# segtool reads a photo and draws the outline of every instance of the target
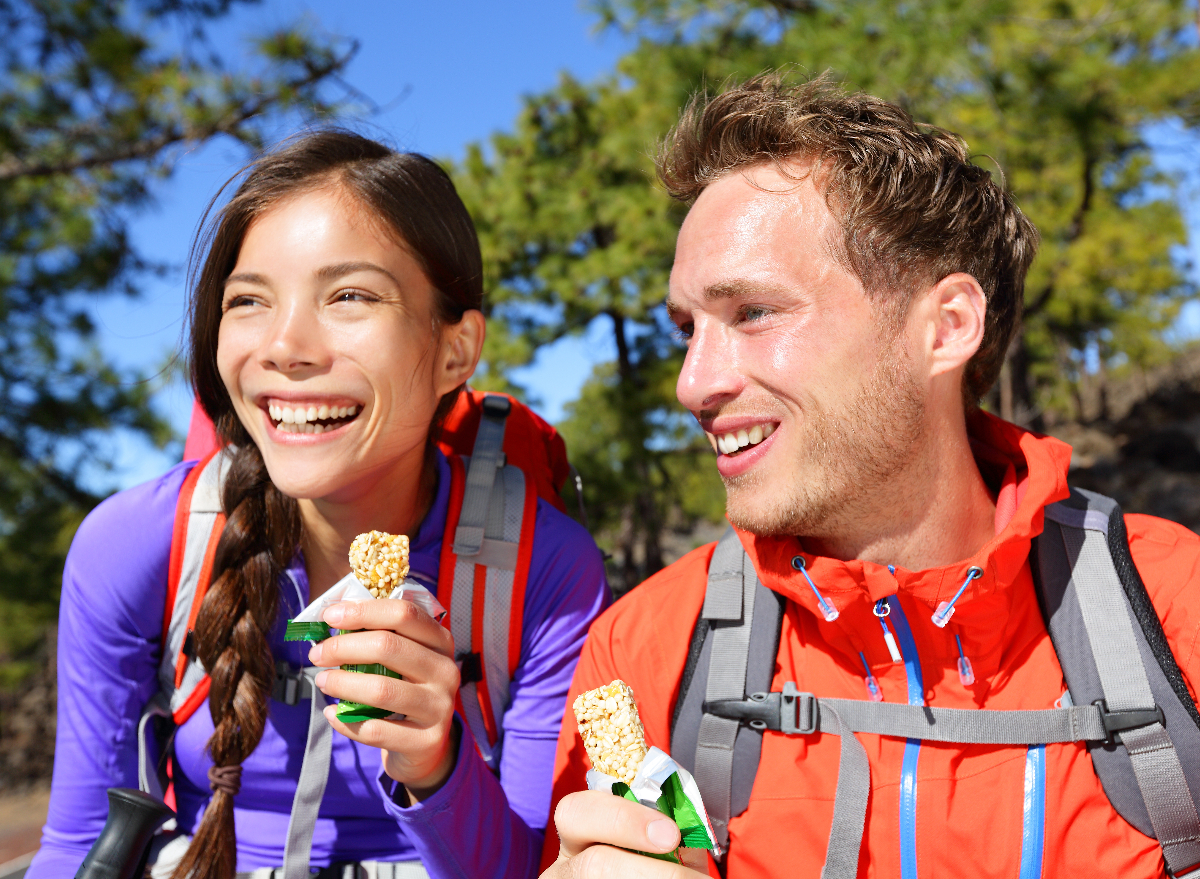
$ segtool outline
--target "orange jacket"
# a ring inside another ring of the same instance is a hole
[[[1070,447],[981,413],[971,418],[970,432],[977,461],[997,500],[997,536],[972,557],[953,565],[913,572],[855,560],[846,562],[805,554],[813,581],[841,612],[836,622],[826,622],[817,610],[815,595],[789,560],[804,548],[798,539],[738,534],[764,585],[787,597],[773,690],[789,680],[817,696],[867,699],[861,650],[878,680],[886,701],[907,702],[905,665],[892,663],[872,608],[876,600],[897,594],[919,652],[926,704],[953,708],[1050,709],[1067,688],[1040,612],[1027,559],[1031,539],[1043,529],[1043,506],[1066,497]],[[713,544],[695,550],[621,599],[593,624],[577,668],[558,746],[553,803],[572,791],[585,789],[586,756],[569,705],[578,693],[619,678],[632,685],[650,744],[670,752],[670,722],[693,628],[700,612]],[[1020,876],[1026,747],[925,742],[920,747],[916,778],[916,863],[921,876]],[[748,810],[731,821],[727,878],[818,876],[824,860],[831,822],[840,743],[834,735],[787,736],[768,730]],[[1162,877],[1165,871],[1159,845],[1126,823],[1109,804],[1082,743],[1046,745],[1046,810],[1042,876]],[[1200,675],[1200,537],[1176,524],[1147,516],[1128,515],[1126,521],[1131,551],[1194,698]],[[859,734],[871,764],[871,792],[859,868],[861,877],[900,876],[900,786],[905,739]],[[958,589],[972,564],[985,572],[968,586],[945,630],[932,625],[931,612]],[[975,683],[964,688],[957,675],[955,633],[974,667]],[[552,825],[547,832],[544,862],[554,861],[559,843]]]

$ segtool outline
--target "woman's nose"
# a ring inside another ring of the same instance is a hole
[[[287,373],[325,365],[328,355],[318,317],[312,309],[307,308],[301,303],[289,303],[276,310],[261,353],[265,366]]]
[[[677,383],[677,398],[683,406],[694,412],[713,408],[724,400],[737,394],[743,383],[739,371],[736,351],[719,324],[698,321],[694,324],[693,331]]]

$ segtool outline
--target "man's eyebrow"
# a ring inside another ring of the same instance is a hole
[[[388,270],[374,263],[362,261],[348,262],[325,266],[317,270],[316,275],[318,279],[324,282],[332,281],[360,271],[371,271],[382,274],[391,280],[395,285],[400,286],[397,280]],[[226,286],[238,282],[267,286],[267,279],[262,275],[251,272],[244,272],[229,276],[225,282]]]
[[[702,292],[703,298],[710,302],[726,299],[751,298],[757,295],[775,293],[777,288],[771,285],[742,279],[731,279],[706,286]],[[685,310],[675,303],[668,294],[665,304],[668,314],[673,316]]]

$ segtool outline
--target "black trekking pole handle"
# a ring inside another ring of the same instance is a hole
[[[75,875],[75,879],[134,879],[143,875],[150,842],[156,830],[175,813],[160,800],[136,789],[124,788],[109,788],[107,792],[109,800],[109,810],[106,824]]]

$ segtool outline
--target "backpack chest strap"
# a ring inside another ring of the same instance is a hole
[[[860,732],[897,737],[965,744],[1034,744],[1081,741],[1110,741],[1115,733],[1128,737],[1143,729],[1153,729],[1160,723],[1158,716],[1145,717],[1128,712],[1109,713],[1102,705],[1073,706],[1056,709],[1013,711],[959,709],[819,697],[799,691],[793,682],[786,682],[782,692],[758,693],[745,700],[728,700],[706,703],[703,710],[729,722],[795,735],[827,733],[840,737],[839,763],[832,825],[821,879],[853,879],[857,874],[870,790],[870,770],[866,751],[853,733]]]

